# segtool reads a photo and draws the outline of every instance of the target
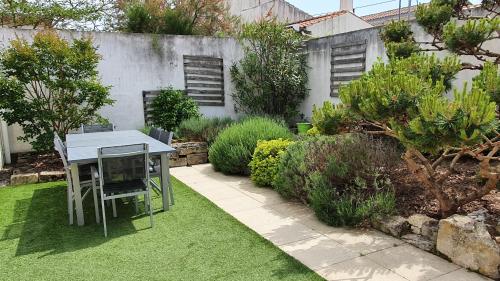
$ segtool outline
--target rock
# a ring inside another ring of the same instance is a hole
[[[435,242],[431,240],[424,236],[416,234],[406,234],[401,237],[403,241],[404,241],[416,247],[429,252],[435,252],[435,248],[436,246]]]
[[[39,173],[39,181],[42,182],[48,182],[57,181],[65,178],[66,175],[64,171],[44,171]]]
[[[377,218],[373,220],[372,224],[374,228],[386,233],[390,234],[396,237],[400,237],[403,235],[408,233],[410,229],[410,225],[406,219],[400,216],[393,216],[391,217]]]
[[[180,156],[184,156],[192,154],[204,153],[208,153],[208,146],[206,142],[186,142],[182,143],[178,143],[172,144],[172,147],[175,148]]]
[[[498,237],[495,237],[495,241],[498,243],[500,243],[500,236],[496,236]]]
[[[187,166],[187,158],[185,157],[181,157],[183,158],[171,158],[169,162],[169,166],[172,167],[176,167]]]
[[[471,217],[458,215],[454,215],[439,222],[439,229],[437,239],[437,250],[448,257],[455,263],[471,270],[476,271],[493,279],[500,278],[500,274],[499,270],[500,264],[500,247],[492,238],[488,232],[484,224],[475,220]]]
[[[203,164],[208,162],[208,154],[206,153],[199,153],[195,154],[191,154],[187,155],[187,163],[188,165],[192,165]]]
[[[473,219],[478,222],[485,222],[488,212],[488,210],[483,208],[478,210],[477,210],[466,215],[469,217]]]
[[[39,180],[39,175],[36,173],[31,173],[27,174],[16,174],[11,176],[10,180],[10,184],[13,185],[20,185],[24,184],[37,183]]]
[[[411,229],[414,234],[422,235],[431,241],[435,241],[437,237],[438,227],[439,221],[422,214],[416,214],[408,217],[408,222],[411,226]]]

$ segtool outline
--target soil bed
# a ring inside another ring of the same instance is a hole
[[[31,152],[29,153],[24,153],[12,154],[12,164],[8,165],[2,170],[0,170],[0,186],[4,186],[9,184],[11,174],[38,173],[48,171],[62,171],[64,170],[62,162],[57,154],[53,153],[39,153]]]
[[[407,217],[414,214],[424,214],[433,218],[440,219],[438,211],[438,202],[406,167],[405,163],[401,163],[391,174],[391,180],[395,188],[397,203],[397,211],[400,216]],[[488,227],[492,236],[500,235],[494,228],[500,221],[500,191],[497,189],[480,199],[469,203],[465,205],[458,210],[458,214],[472,216],[484,220],[486,224],[493,227]],[[445,184],[448,191],[453,189],[453,193],[461,195],[470,193],[472,191],[476,190],[481,183],[481,179],[477,176],[478,172],[478,164],[472,160],[468,160],[457,164],[457,169],[458,173],[453,176]]]

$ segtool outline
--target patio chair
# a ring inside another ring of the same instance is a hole
[[[88,125],[82,124],[81,127],[81,132],[84,133],[88,133],[105,132],[114,131],[114,127],[113,124],[86,124]]]
[[[54,136],[54,149],[58,152],[63,163],[64,169],[66,174],[67,184],[67,202],[68,208],[69,224],[72,225],[73,223],[74,205],[74,187],[73,189],[71,170],[67,160],[67,153],[65,144],[56,133]],[[96,189],[93,188],[91,170],[91,165],[83,165],[79,167],[79,171],[80,184],[82,192],[82,201],[86,198],[88,194],[92,191],[94,199],[96,222],[98,223],[100,222],[98,205],[97,194]]]
[[[161,166],[160,159],[158,158],[153,158],[150,164],[150,171],[151,183],[155,188],[156,190],[161,191],[161,189],[158,185],[154,180],[151,179],[154,177],[160,177],[161,175]],[[158,140],[170,146],[172,145],[173,133],[173,132],[166,131],[161,129],[159,129],[160,133]],[[173,189],[169,187],[169,191],[172,205],[174,204],[174,198]]]
[[[154,127],[152,127],[149,132],[149,136],[157,140],[159,140],[161,132],[161,129]]]
[[[107,237],[107,228],[105,210],[105,201],[114,199],[139,196],[144,194],[145,204],[145,210],[149,211],[151,227],[153,227],[153,210],[151,202],[151,195],[149,185],[150,178],[148,161],[149,161],[148,144],[136,144],[134,145],[103,147],[98,149],[98,171],[100,188],[102,216],[105,237]]]

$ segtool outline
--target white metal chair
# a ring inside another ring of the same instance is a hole
[[[161,175],[161,164],[160,159],[156,158],[154,158],[150,163],[150,176],[151,178],[156,177],[160,177]],[[173,132],[166,131],[161,129],[156,129],[158,132],[158,140],[170,146],[172,145],[173,136]],[[169,186],[170,201],[173,206],[174,204],[174,198],[173,189]],[[154,187],[156,191],[161,192],[161,189],[155,181],[151,179],[151,183],[153,187]]]
[[[98,148],[98,170],[101,200],[102,217],[104,228],[104,234],[107,238],[107,228],[105,210],[105,201],[129,197],[136,197],[140,195],[144,195],[146,211],[149,211],[151,227],[153,227],[153,209],[151,201],[151,194],[149,184],[150,180],[149,169],[149,156],[147,144],[130,145]]]
[[[55,149],[59,154],[63,164],[66,175],[67,183],[67,202],[68,208],[69,224],[72,225],[74,217],[74,190],[73,186],[70,166],[68,165],[66,147],[60,137],[56,133],[54,136],[54,145]],[[92,182],[95,175],[91,175],[91,166],[81,167],[82,172],[78,174],[80,174],[80,184],[82,191],[82,202],[92,190],[94,199],[96,222],[98,223],[100,222],[98,205],[97,194],[96,190],[91,187],[93,187]]]
[[[149,132],[149,136],[155,139],[159,140],[161,132],[161,129],[154,127],[152,127]]]
[[[110,124],[82,124],[81,127],[81,133],[88,133],[105,132],[114,131],[114,126],[111,122]]]

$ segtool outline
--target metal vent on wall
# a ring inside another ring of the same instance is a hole
[[[223,64],[223,59],[214,57],[202,56],[191,56],[183,55],[184,67],[185,89],[187,95],[195,100],[201,106],[224,106],[224,87]]]
[[[348,83],[353,80],[360,78],[366,67],[366,41],[361,41],[357,42],[351,42],[332,45],[331,60],[331,75],[330,88],[331,86],[330,96],[334,97],[338,97],[340,85]]]

